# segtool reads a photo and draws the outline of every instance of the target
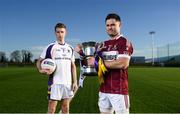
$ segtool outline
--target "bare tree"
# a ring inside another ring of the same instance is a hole
[[[13,62],[21,62],[28,63],[33,62],[31,60],[33,56],[34,55],[30,52],[32,51],[24,50],[20,50],[22,51],[16,50],[12,52],[10,56],[10,61]]]
[[[0,51],[0,62],[7,62],[8,60],[6,56],[5,52]]]
[[[16,50],[12,52],[10,56],[10,61],[13,62],[22,62],[21,53],[19,50]]]
[[[33,56],[33,54],[29,51],[28,50],[27,58],[27,62],[33,62],[31,60]]]
[[[26,50],[23,50],[21,51],[22,55],[22,62],[28,62],[26,63],[32,62],[31,59],[33,56],[33,55],[30,51]]]

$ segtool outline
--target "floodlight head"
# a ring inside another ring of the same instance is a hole
[[[155,34],[155,31],[150,31],[149,34]]]

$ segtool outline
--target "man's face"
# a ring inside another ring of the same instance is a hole
[[[66,35],[66,29],[64,28],[56,28],[55,34],[57,39],[57,40],[62,41],[63,41]]]
[[[120,33],[120,22],[115,20],[116,19],[110,19],[106,20],[106,30],[109,36],[112,37],[113,37]]]

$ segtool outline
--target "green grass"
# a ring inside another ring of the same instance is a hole
[[[130,112],[137,113],[176,113],[180,112],[180,68],[129,68],[129,89],[130,99],[131,105]],[[40,113],[45,113],[47,110],[47,101],[46,97],[47,89],[47,75],[42,75],[37,72],[36,68],[31,67],[17,68],[13,67],[11,68],[0,68],[0,113],[8,113],[17,112],[26,113],[24,112],[33,113],[33,112]],[[84,88],[79,89],[77,93],[71,103],[71,108],[70,112],[79,113],[77,112],[85,113],[89,112],[98,113],[98,107],[97,103],[98,99],[98,86],[97,77],[86,77],[84,84]]]
[[[130,97],[132,102],[131,103],[131,112],[140,112],[157,113],[175,113],[180,112],[180,82],[179,84],[180,78],[180,68],[134,68],[129,70],[129,79]]]
[[[33,68],[1,68],[0,71],[0,88],[1,92],[0,97],[0,112],[45,112],[47,108],[46,103],[47,105],[46,96],[46,82],[47,80],[45,75],[41,75]]]

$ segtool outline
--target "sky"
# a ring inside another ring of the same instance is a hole
[[[152,39],[149,33],[151,31],[155,31],[154,38],[154,47],[162,46],[179,42],[180,46],[180,0],[0,0],[0,51],[6,52],[6,55],[8,55],[15,50],[20,50],[24,49],[29,50],[34,54],[34,58],[38,58],[44,47],[50,43],[56,40],[54,32],[54,27],[58,22],[62,22],[67,26],[68,34],[65,40],[74,47],[79,43],[87,41],[93,41],[100,42],[106,40],[109,38],[106,32],[105,27],[105,18],[108,13],[116,13],[120,15],[122,21],[122,25],[121,32],[128,40],[132,42],[134,49],[133,56],[145,56],[146,58],[151,57],[152,43]],[[180,53],[180,49],[175,52]]]

